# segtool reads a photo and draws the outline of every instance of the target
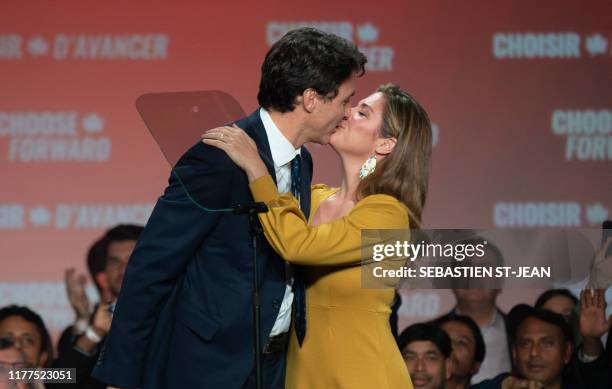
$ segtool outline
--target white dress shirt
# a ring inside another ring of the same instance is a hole
[[[282,193],[291,192],[291,174],[290,163],[296,156],[300,154],[300,149],[295,149],[278,128],[266,110],[262,108],[260,110],[260,116],[266,132],[271,151],[274,166],[278,189]],[[278,315],[271,331],[270,336],[278,335],[288,331],[291,323],[291,309],[294,297],[294,294],[292,289],[293,281],[290,270],[290,265],[286,263],[286,281],[287,283],[283,300],[280,307]]]

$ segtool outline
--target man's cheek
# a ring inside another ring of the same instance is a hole
[[[435,363],[429,362],[431,361],[426,361],[424,365],[424,369],[426,374],[430,376],[436,376],[438,375],[440,371],[440,367]]]

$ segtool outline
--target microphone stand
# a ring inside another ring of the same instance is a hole
[[[234,214],[248,214],[249,220],[249,230],[252,242],[251,244],[253,257],[252,259],[253,267],[253,299],[252,303],[253,309],[254,335],[255,354],[256,388],[263,389],[263,375],[261,363],[262,345],[261,347],[260,328],[261,324],[260,313],[259,280],[259,273],[257,255],[257,236],[261,234],[263,230],[257,216],[260,213],[264,213],[268,211],[267,206],[262,202],[248,202],[238,204],[232,207]]]

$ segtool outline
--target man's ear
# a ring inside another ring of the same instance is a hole
[[[377,141],[377,145],[375,150],[376,154],[381,155],[386,155],[390,154],[393,150],[398,140],[394,137],[389,137],[391,138],[379,138]]]
[[[312,88],[307,88],[298,98],[303,107],[306,112],[310,113],[314,111],[319,102],[320,98],[319,94]]]

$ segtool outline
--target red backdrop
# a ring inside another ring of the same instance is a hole
[[[537,3],[472,1],[468,4],[451,1],[380,1],[367,3],[312,1],[305,3],[265,0],[257,3],[245,2],[162,1],[46,2],[26,0],[4,4],[0,17],[0,177],[0,305],[16,302],[37,308],[55,331],[72,320],[61,282],[64,267],[73,266],[83,269],[87,247],[109,227],[119,222],[144,222],[166,181],[170,169],[134,108],[135,98],[146,92],[220,89],[236,97],[248,113],[255,109],[260,65],[269,46],[291,27],[313,25],[353,40],[369,57],[369,69],[359,83],[355,102],[372,92],[381,83],[394,82],[410,92],[426,107],[434,123],[436,137],[429,196],[424,216],[427,227],[596,227],[611,214],[612,200],[612,71],[612,30],[608,19],[612,11],[609,1],[541,1]],[[452,300],[444,293],[422,291],[405,293],[406,304],[401,312],[403,323],[435,315],[451,306]],[[339,164],[331,150],[311,144],[315,162],[315,182],[339,183]],[[505,307],[518,301],[532,302],[537,290],[501,297]]]

